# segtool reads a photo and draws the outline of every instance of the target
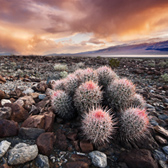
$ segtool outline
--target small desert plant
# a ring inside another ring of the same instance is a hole
[[[120,138],[121,141],[125,142],[125,141],[133,143],[140,140],[145,137],[146,134],[148,133],[149,121],[147,114],[145,110],[145,109],[134,108],[130,108],[121,113],[120,122],[119,132]]]
[[[61,78],[66,78],[68,75],[69,74],[65,71],[61,71],[60,74]]]
[[[99,86],[103,86],[105,89],[107,86],[108,85],[115,79],[118,78],[117,74],[110,68],[106,66],[103,66],[99,68],[96,70],[98,76],[98,80]]]
[[[165,74],[161,75],[161,77],[164,82],[168,82],[168,74],[167,73],[163,73]]]
[[[168,61],[163,61],[159,62],[158,66],[163,67],[161,68],[165,67],[168,67]]]
[[[75,65],[77,67],[74,69],[84,68],[85,64],[84,62],[80,62]]]
[[[155,67],[155,61],[153,60],[151,60],[147,62],[147,65],[151,67]]]
[[[116,59],[112,58],[109,60],[109,65],[111,68],[115,68],[119,67],[120,63],[120,61]]]
[[[101,145],[107,142],[109,142],[109,140],[114,132],[115,128],[114,127],[115,122],[113,121],[112,116],[110,116],[109,112],[104,110],[100,108],[96,108],[96,109],[91,110],[83,115],[82,126],[83,135],[86,140],[88,140],[94,144],[98,146],[99,145]]]
[[[72,101],[70,96],[63,91],[61,90],[56,90],[51,97],[51,101],[52,107],[55,113],[60,117],[64,119],[68,119],[68,120],[73,118],[74,116],[74,110],[72,106]]]
[[[102,91],[99,89],[101,89],[97,84],[92,81],[88,81],[88,82],[83,83],[77,88],[75,93],[74,96],[74,104],[77,109],[80,113],[88,111],[89,109],[96,106],[100,104],[102,100]]]
[[[54,69],[57,71],[68,71],[68,66],[66,64],[62,64],[58,63],[54,65]]]
[[[132,82],[125,78],[121,79],[117,79],[112,82],[111,83],[107,88],[106,93],[106,94],[108,98],[108,103],[109,107],[113,109],[114,110],[120,111],[128,107],[130,98],[135,94],[135,87]]]
[[[96,70],[95,72],[92,68],[89,68],[85,69],[79,69],[73,73],[78,77],[80,83],[81,83],[92,80],[92,81],[97,82],[98,82],[98,74],[97,76]]]

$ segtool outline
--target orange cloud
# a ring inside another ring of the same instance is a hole
[[[18,0],[6,1],[0,0],[0,52],[9,52],[25,54],[40,54],[56,52],[57,53],[74,52],[90,50],[108,46],[109,44],[122,42],[133,41],[144,39],[149,39],[153,37],[158,38],[162,35],[163,37],[168,28],[168,0],[141,0],[137,1],[133,0],[78,0],[35,0],[37,1],[29,0],[24,0],[20,1]],[[77,43],[71,42],[54,42],[58,38],[69,37],[77,33],[92,33],[90,40]]]

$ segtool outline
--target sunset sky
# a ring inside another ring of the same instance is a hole
[[[38,54],[63,53],[74,53],[99,49],[121,44],[127,44],[153,41],[162,41],[168,39],[168,0],[0,0],[0,54],[6,53],[21,54]]]

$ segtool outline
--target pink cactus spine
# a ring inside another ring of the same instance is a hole
[[[132,82],[125,78],[121,79],[116,79],[108,85],[106,92],[106,93],[108,100],[109,107],[113,109],[114,110],[120,111],[126,108],[130,103],[130,99],[135,93],[135,86]]]
[[[106,88],[108,84],[109,84],[114,80],[118,78],[119,78],[115,72],[109,67],[105,66],[100,66],[102,67],[99,67],[96,71],[98,75],[98,80],[99,86],[104,86],[102,87]]]
[[[115,130],[114,126],[115,122],[113,121],[112,116],[109,115],[109,112],[104,110],[100,108],[96,108],[96,109],[91,110],[83,115],[82,126],[82,132],[85,139],[88,140],[97,146],[101,145],[107,142],[109,142],[110,137],[111,139],[112,134],[114,134]]]
[[[136,141],[140,140],[148,133],[149,121],[148,116],[145,110],[145,109],[134,108],[130,108],[121,113],[120,122],[120,126],[119,130],[120,138],[122,141],[125,141],[133,143]]]
[[[82,113],[89,110],[91,108],[96,106],[100,104],[102,100],[102,91],[99,89],[101,89],[97,84],[92,81],[87,81],[89,82],[86,82],[82,84],[77,88],[75,93],[74,96],[74,105],[80,114],[81,113]]]

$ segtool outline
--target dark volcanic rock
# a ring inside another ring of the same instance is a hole
[[[7,107],[11,107],[12,109],[11,120],[13,120],[17,122],[21,122],[28,118],[29,114],[28,113],[23,107],[18,104],[14,103],[13,104],[11,103],[7,103],[3,106]]]
[[[85,156],[74,154],[71,155],[71,160],[74,161],[82,161],[88,164],[89,165],[91,165],[92,161],[91,163],[91,159],[90,159],[86,156]]]
[[[152,157],[150,151],[144,149],[136,150],[135,149],[129,152],[123,152],[121,155],[119,160],[126,163],[129,168],[158,168],[158,166],[156,162]]]
[[[22,127],[21,129],[20,127],[19,133],[19,137],[23,139],[31,139],[36,140],[40,134],[44,133],[46,131],[44,129],[36,128],[26,128]]]
[[[43,115],[32,115],[34,116],[30,116],[22,123],[21,127],[34,128],[39,128],[44,129],[45,127],[45,116]]]
[[[0,75],[0,83],[5,83],[6,81],[7,80]]]
[[[61,129],[58,129],[56,133],[56,142],[55,146],[59,149],[64,151],[67,150],[68,146],[65,134],[63,132]]]
[[[1,90],[0,91],[0,100],[5,98],[6,96],[5,92]]]
[[[0,119],[0,139],[1,137],[5,137],[16,136],[18,133],[18,128],[19,130],[18,123],[16,122],[4,119]]]
[[[89,143],[91,142],[85,141],[80,141],[80,145],[81,151],[85,153],[89,153],[89,152],[93,151],[93,144]]]
[[[36,143],[41,154],[47,155],[47,156],[51,154],[53,150],[53,146],[55,141],[55,138],[54,133],[50,132],[46,132],[48,133],[42,133],[37,139]]]
[[[66,164],[66,168],[89,168],[89,166],[86,162],[80,161],[77,161],[73,162],[67,162]]]
[[[51,132],[53,130],[53,126],[55,117],[55,114],[51,111],[49,112],[44,113],[45,119],[45,124],[44,128],[46,132]]]

